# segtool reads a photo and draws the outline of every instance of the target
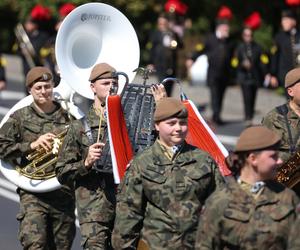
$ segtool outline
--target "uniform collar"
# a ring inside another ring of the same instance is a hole
[[[48,113],[40,112],[36,107],[34,103],[32,103],[30,104],[30,108],[40,117],[47,120],[61,120],[61,122],[65,122],[64,123],[68,121],[67,117],[61,113],[65,112],[59,103],[55,102],[56,107],[52,113]]]

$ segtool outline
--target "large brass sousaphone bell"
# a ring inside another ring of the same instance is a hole
[[[61,73],[61,76],[71,87],[75,91],[86,98],[93,99],[94,96],[90,88],[90,83],[88,80],[91,70],[95,64],[105,62],[111,65],[119,71],[124,72],[128,75],[130,83],[136,74],[132,71],[138,67],[140,54],[139,43],[134,28],[126,17],[117,9],[109,5],[101,3],[89,3],[80,6],[73,10],[64,20],[58,32],[55,49],[57,62]],[[119,87],[119,94],[122,90],[122,81]]]

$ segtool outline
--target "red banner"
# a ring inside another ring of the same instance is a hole
[[[220,171],[223,176],[227,176],[231,174],[231,172],[228,168],[225,162],[225,158],[229,155],[227,150],[213,132],[207,124],[191,100],[187,100],[182,102],[186,107],[188,111],[188,127],[189,125],[188,134],[186,140],[189,144],[193,145],[209,153],[214,159],[217,163],[220,169]]]
[[[119,184],[125,174],[126,168],[129,162],[133,157],[132,146],[128,134],[125,120],[121,103],[121,98],[118,94],[114,96],[108,96],[106,103],[107,105],[107,122],[109,139],[111,154],[113,169],[114,179],[116,184]]]

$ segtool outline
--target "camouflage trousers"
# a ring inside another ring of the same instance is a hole
[[[75,217],[74,212],[75,204],[74,200],[70,195],[58,190],[46,193],[37,194],[29,193],[23,190],[19,190],[20,200],[20,211],[17,216],[20,223],[19,232],[19,239],[24,249],[33,250],[67,250],[71,249],[76,230],[75,223]]]
[[[81,242],[83,249],[94,250],[106,250],[111,249],[111,237],[115,216],[115,188],[113,182],[112,176],[106,176],[95,174],[95,176],[90,176],[89,180],[81,183],[77,187],[75,192],[76,196],[76,204],[80,225],[80,229],[82,241]]]

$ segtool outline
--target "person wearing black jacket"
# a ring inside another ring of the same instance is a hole
[[[258,87],[261,86],[264,80],[264,77],[267,72],[268,57],[264,54],[260,45],[256,43],[253,39],[253,32],[251,28],[245,27],[242,32],[242,42],[238,46],[236,50],[236,56],[238,60],[237,73],[237,83],[240,84],[242,92],[244,106],[244,110],[246,126],[250,126],[251,125],[254,114],[255,103],[257,92]]]
[[[282,13],[282,17],[281,22],[282,30],[277,33],[274,40],[274,45],[271,49],[271,55],[272,53],[271,62],[271,70],[273,86],[275,85],[282,87],[284,86],[284,79],[287,72],[292,69],[300,65],[300,32],[296,29],[297,22],[295,13],[290,10],[284,10]]]
[[[183,43],[180,37],[170,28],[170,24],[168,19],[166,15],[162,14],[158,17],[157,24],[157,28],[150,36],[148,43],[150,50],[150,59],[149,63],[148,68],[155,70],[157,76],[160,83],[167,77],[176,77],[177,72],[177,53],[179,49],[183,47]],[[165,86],[166,90],[168,96],[170,96],[172,91],[172,84],[168,82]]]
[[[221,125],[225,122],[222,121],[220,116],[221,114],[223,99],[226,88],[230,80],[231,68],[231,60],[233,55],[234,47],[232,42],[230,41],[229,36],[230,27],[228,21],[223,19],[217,21],[215,33],[210,34],[206,37],[203,50],[199,52],[194,53],[191,59],[195,61],[197,57],[201,54],[206,54],[208,58],[207,84],[210,89],[210,97],[212,112],[212,121],[217,125]]]

